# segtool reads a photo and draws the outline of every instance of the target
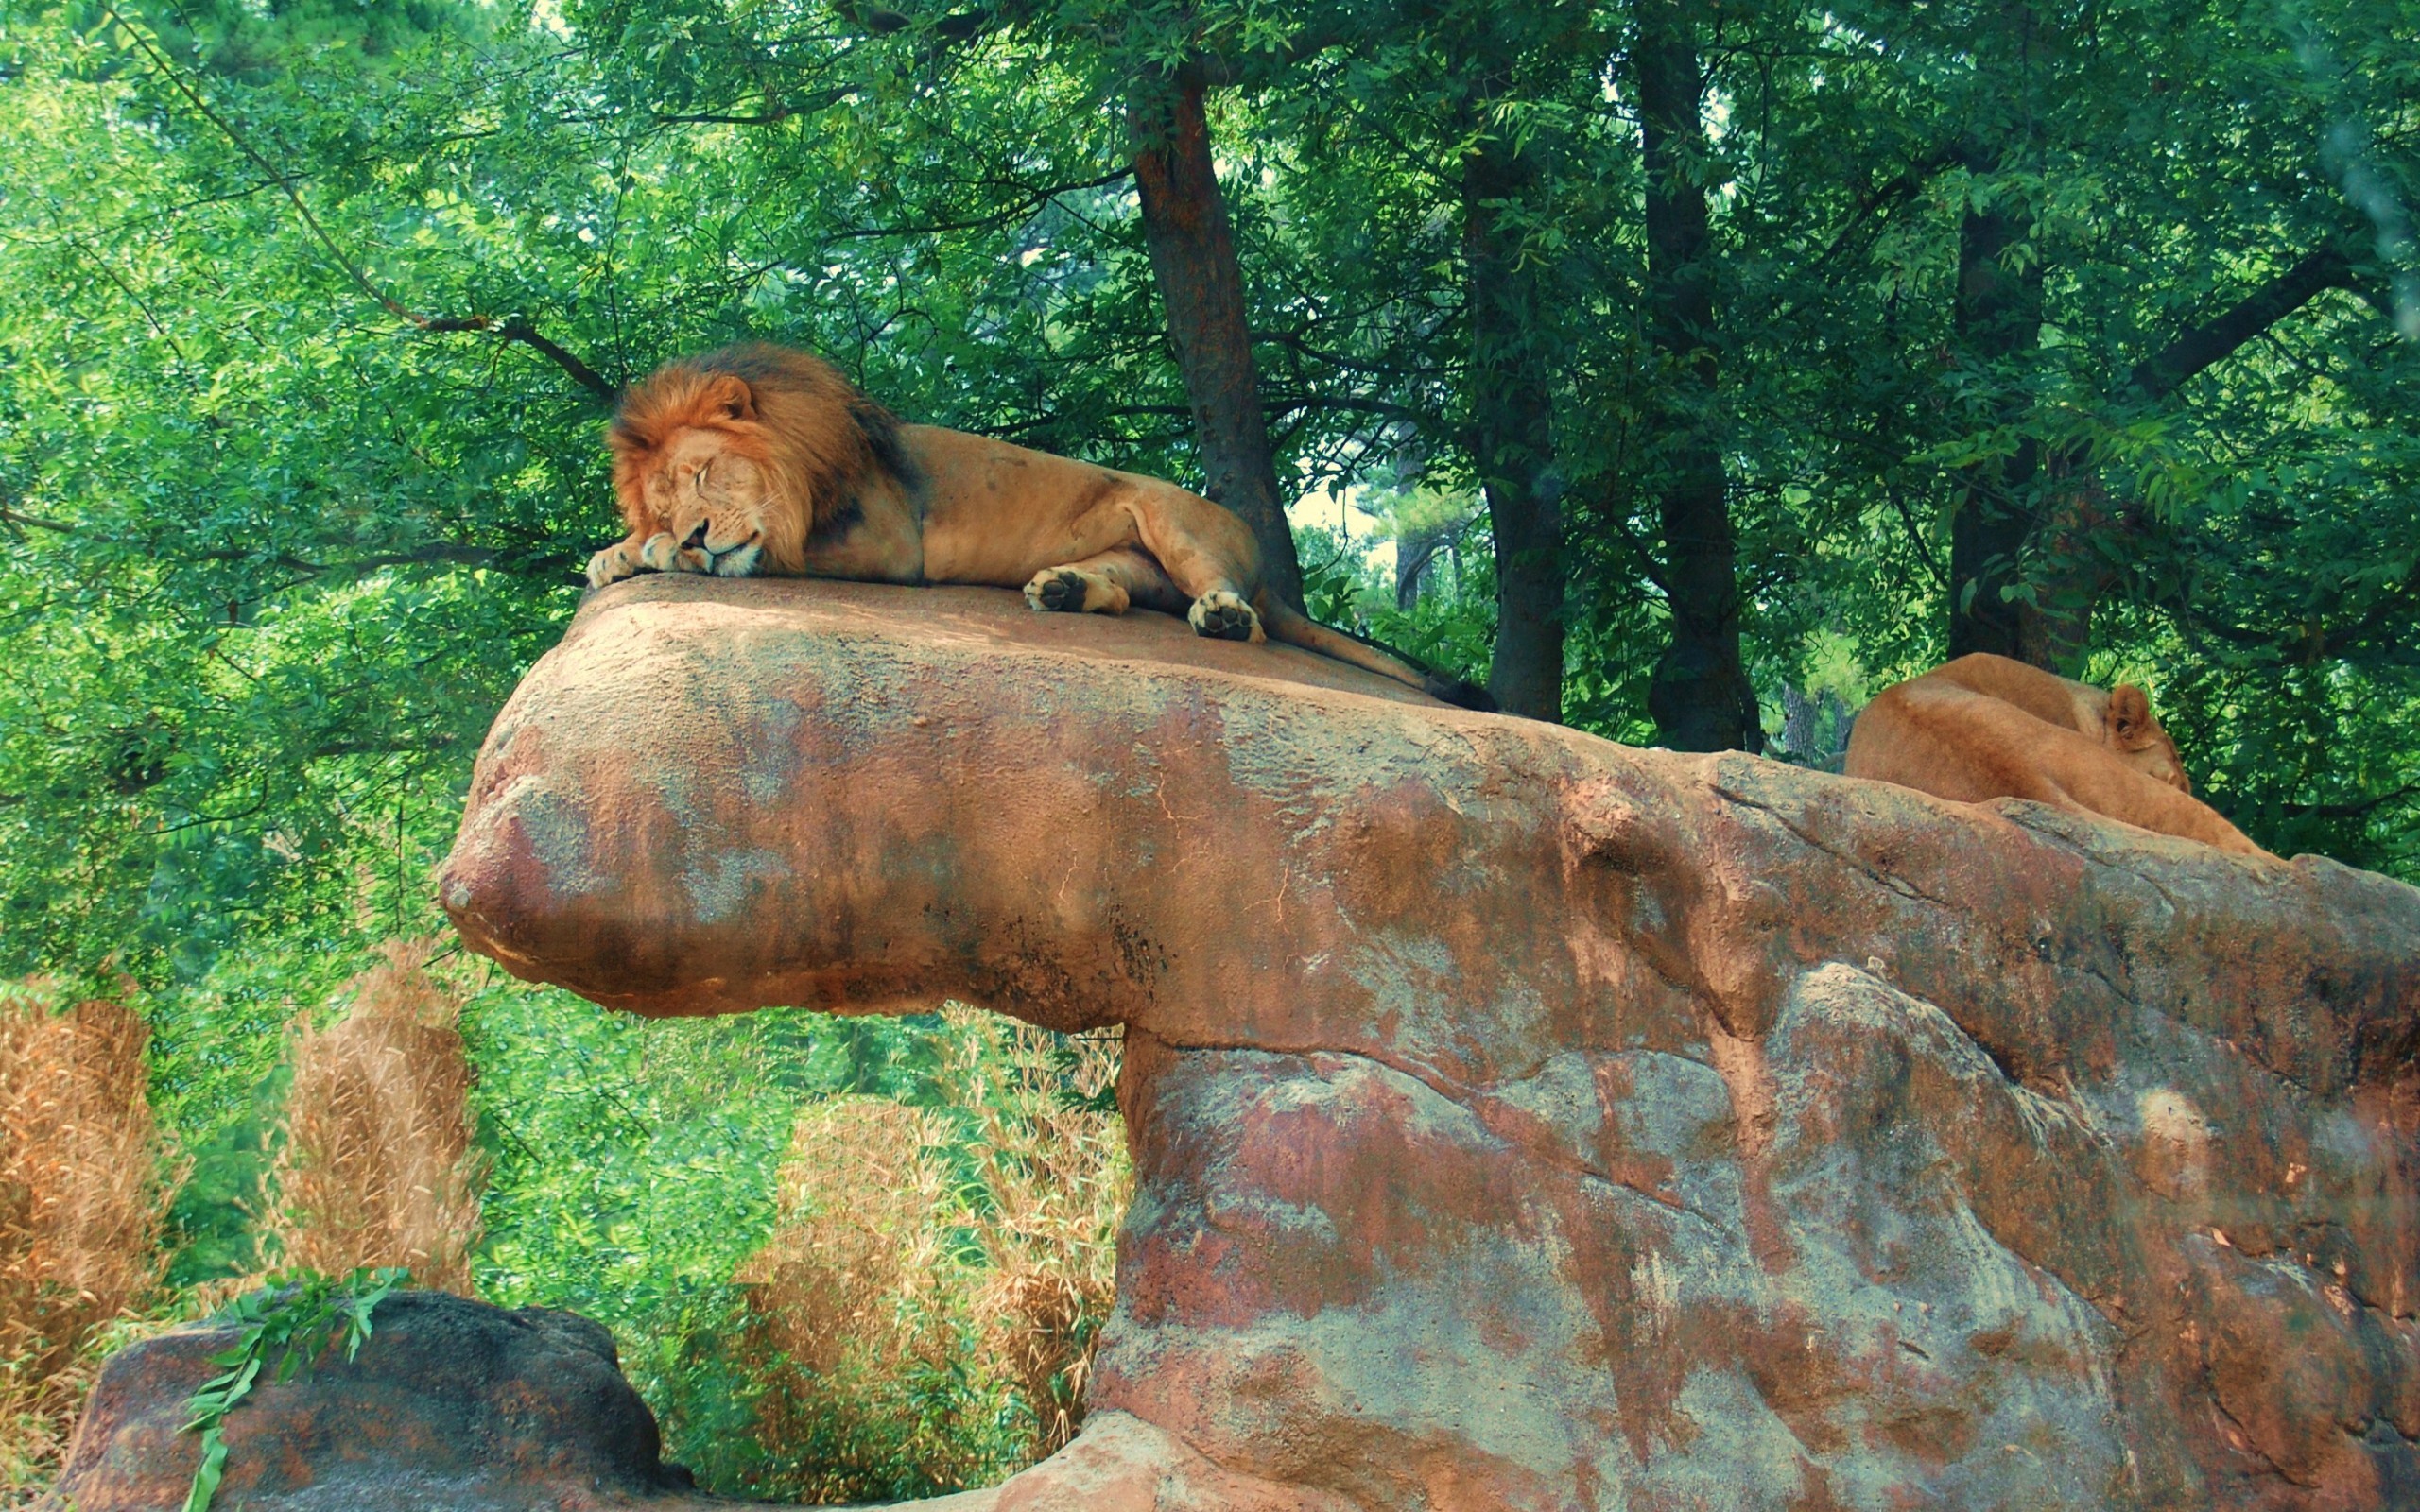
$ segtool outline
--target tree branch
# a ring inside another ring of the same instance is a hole
[[[2330,818],[2362,818],[2378,809],[2420,791],[2420,782],[2407,782],[2394,789],[2364,800],[2338,802],[2287,802],[2279,805],[2279,811],[2290,816]]]
[[[525,344],[549,360],[600,402],[609,406],[618,403],[622,390],[590,368],[586,363],[540,333],[523,317],[511,317],[499,321],[490,317],[433,318],[417,320],[420,329],[433,334],[464,331],[490,332],[505,342]]]
[[[229,121],[217,113],[148,36],[104,2],[100,9],[129,36],[168,83],[284,193],[314,237],[320,243],[337,267],[353,281],[364,294],[394,315],[418,324],[425,322],[372,285],[363,272],[348,259],[305,203],[288,176],[283,175]]]
[[[2214,318],[2180,334],[2159,352],[2138,364],[2130,375],[2131,386],[2146,399],[2155,402],[2167,398],[2188,380],[2225,358],[2321,293],[2354,284],[2353,266],[2342,251],[2330,247],[2312,252]]]
[[[254,561],[308,577],[331,576],[355,576],[388,567],[424,565],[506,566],[544,558],[544,552],[514,552],[454,541],[438,541],[400,550],[333,562],[317,562],[284,552],[270,554],[241,547],[205,547],[178,552],[179,560],[218,562]],[[58,534],[78,536],[122,547],[152,549],[143,543],[92,532],[71,523],[33,516],[0,505],[0,526],[20,534],[28,528]]]
[[[930,25],[934,34],[944,42],[955,43],[972,39],[1000,18],[995,11],[1008,8],[977,8],[940,17]],[[916,26],[917,18],[902,11],[883,8],[842,4],[834,9],[872,35],[890,35]]]
[[[1253,88],[1288,72],[1327,50],[1341,44],[1340,35],[1320,30],[1306,30],[1280,47],[1233,56],[1213,48],[1198,52],[1189,63],[1200,70],[1204,85],[1213,88]]]
[[[427,332],[491,331],[505,341],[524,343],[547,357],[603,404],[612,404],[618,399],[620,390],[559,345],[538,334],[525,318],[514,317],[499,321],[491,317],[432,318],[420,314],[379,289],[357,264],[348,257],[301,197],[294,176],[282,174],[230,120],[219,114],[150,37],[104,2],[100,10],[129,36],[160,75],[254,165],[285,196],[335,267],[373,302],[416,328]]]
[[[861,239],[913,236],[988,229],[1007,223],[1037,210],[1062,194],[1108,186],[1132,177],[1133,170],[1130,165],[1086,180],[1062,184],[1032,192],[1009,209],[958,221],[935,222],[918,226],[864,228],[835,233],[828,239],[833,242]]]
[[[1386,400],[1355,396],[1326,396],[1305,395],[1270,401],[1267,407],[1271,416],[1281,416],[1300,410],[1345,410],[1371,414],[1416,424],[1429,424],[1435,417],[1412,407]]]

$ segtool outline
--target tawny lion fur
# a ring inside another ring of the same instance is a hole
[[[1178,486],[952,430],[900,422],[816,356],[752,343],[666,365],[625,397],[609,432],[614,484],[629,537],[592,556],[588,579],[598,587],[643,571],[818,576],[910,584],[956,583],[1021,588],[1033,610],[1119,614],[1133,605],[1184,615],[1199,634],[1257,643],[1271,636],[1445,697],[1466,692],[1304,617],[1263,589],[1255,539],[1232,512]]]
[[[2195,799],[2172,740],[2153,715],[2143,689],[2130,684],[2104,691],[2007,658],[1974,653],[1884,691],[1857,717],[1846,755],[1846,775],[1885,781],[1960,802],[2022,798],[2202,842],[2233,853],[2269,855],[2210,807]]]

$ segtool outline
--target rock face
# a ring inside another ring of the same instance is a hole
[[[1005,1508],[2378,1507],[2420,1505],[2420,892],[2318,859],[2262,863],[2015,802],[1974,809],[1750,758],[1632,750],[1554,727],[1443,709],[1303,652],[1197,641],[1172,620],[1035,616],[1006,593],[682,578],[637,579],[596,596],[496,722],[441,891],[465,938],[518,972],[641,1013],[724,1012],[781,1002],[871,1011],[957,995],[1056,1027],[1126,1024],[1125,1108],[1139,1177],[1085,1435],[1063,1456],[965,1505]]]
[[[682,1512],[723,1503],[687,1494],[687,1473],[661,1463],[655,1419],[620,1374],[611,1335],[600,1326],[570,1314],[532,1309],[510,1312],[440,1293],[401,1292],[385,1298],[372,1314],[373,1334],[353,1363],[334,1349],[311,1372],[285,1384],[260,1383],[223,1421],[229,1454],[215,1506],[254,1512]],[[154,1512],[182,1506],[200,1454],[199,1435],[181,1432],[191,1392],[219,1372],[208,1358],[236,1342],[233,1326],[190,1326],[126,1349],[109,1361],[86,1411],[50,1505],[63,1512]]]

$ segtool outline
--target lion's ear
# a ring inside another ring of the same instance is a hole
[[[2156,739],[2160,728],[2152,716],[2148,697],[2142,688],[2126,683],[2112,689],[2107,716],[2109,733],[2115,746],[2123,750],[2147,749]]]
[[[733,421],[754,421],[756,413],[752,393],[746,382],[734,374],[717,374],[703,394],[703,403],[708,411],[718,418]]]

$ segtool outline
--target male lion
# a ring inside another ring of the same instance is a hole
[[[1242,522],[1222,507],[1174,485],[938,427],[902,423],[818,357],[769,345],[744,344],[665,366],[626,395],[609,430],[615,490],[630,536],[592,556],[587,576],[596,588],[644,571],[818,576],[909,584],[958,583],[1020,588],[1033,610],[1122,614],[1132,604],[1184,615],[1199,635],[1260,643],[1270,635],[1468,707],[1488,707],[1482,691],[1433,676],[1299,614],[1262,588],[1256,541]]]
[[[1846,775],[1888,782],[1963,803],[2015,797],[2199,841],[2242,855],[2269,856],[2213,809],[2194,799],[2173,742],[2155,718],[2142,689],[2130,684],[2103,691],[2004,657],[1979,652],[1881,692],[1857,718],[1846,755]]]

